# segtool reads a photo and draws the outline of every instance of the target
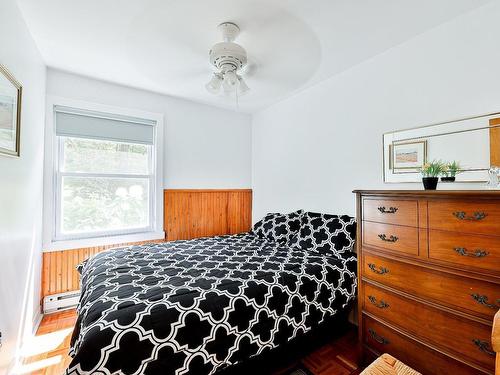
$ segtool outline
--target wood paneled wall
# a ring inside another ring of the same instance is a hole
[[[214,190],[188,190],[166,189],[164,193],[164,227],[167,241],[237,233],[248,231],[251,227],[252,195],[252,189]]]
[[[167,234],[167,240],[188,239],[206,236],[237,233],[250,230],[251,225],[252,189],[239,189],[237,190],[164,190],[164,229]],[[140,242],[118,244],[50,252],[43,253],[41,294],[42,298],[48,295],[71,291],[79,289],[79,275],[75,268],[77,264],[93,255],[110,248],[114,247],[162,241],[146,241]]]
[[[41,290],[42,298],[48,295],[71,291],[79,289],[79,274],[76,269],[76,266],[83,261],[93,255],[113,247],[133,245],[155,242],[163,242],[161,239],[154,241],[148,241],[108,245],[75,249],[49,252],[44,252],[42,260],[42,279]]]

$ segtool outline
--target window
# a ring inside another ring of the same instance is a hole
[[[55,111],[56,146],[54,164],[55,197],[54,202],[55,221],[54,240],[63,240],[147,232],[155,230],[155,188],[156,184],[154,131],[156,122],[152,121],[56,106]]]

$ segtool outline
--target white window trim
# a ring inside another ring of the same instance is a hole
[[[162,239],[164,238],[163,223],[163,141],[164,127],[163,114],[147,112],[139,110],[112,106],[48,95],[46,101],[45,154],[44,166],[43,243],[43,251],[53,251],[96,246]],[[55,175],[57,139],[55,135],[55,115],[54,106],[64,106],[91,111],[102,112],[151,120],[156,122],[155,131],[155,143],[152,167],[155,172],[155,180],[150,193],[154,194],[153,205],[153,210],[151,227],[145,230],[134,230],[129,233],[117,235],[107,235],[77,239],[64,239],[58,240],[54,239],[56,220],[55,221],[56,189]]]
[[[61,212],[61,199],[56,199],[62,196],[62,178],[67,177],[99,177],[122,178],[137,178],[148,179],[150,188],[149,193],[150,197],[148,210],[149,214],[149,225],[144,227],[133,228],[117,230],[112,230],[88,232],[79,234],[65,234],[61,233],[61,217],[56,215],[53,219],[55,222],[54,226],[53,241],[76,240],[88,238],[94,238],[125,235],[128,234],[145,233],[154,231],[155,227],[154,219],[156,195],[155,177],[156,173],[154,165],[155,158],[152,154],[154,151],[154,147],[148,149],[148,166],[150,169],[150,173],[145,175],[137,174],[120,174],[114,173],[110,174],[104,173],[85,173],[65,172],[61,171],[59,163],[63,160],[64,156],[63,145],[63,137],[57,137],[54,153],[59,157],[55,161],[55,175],[53,179],[55,185],[54,194],[55,203],[54,201],[55,212]]]

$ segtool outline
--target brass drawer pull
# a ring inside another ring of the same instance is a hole
[[[472,340],[475,345],[479,348],[479,350],[491,356],[495,356],[495,352],[491,349],[491,347],[489,343],[476,338]]]
[[[378,303],[376,297],[369,295],[368,298],[370,302],[378,308],[382,309],[390,307],[389,306],[389,304],[382,300]]]
[[[395,214],[398,210],[398,208],[396,207],[389,207],[387,210],[385,206],[381,206],[377,208],[381,213],[388,214]]]
[[[489,254],[487,251],[480,249],[478,249],[473,252],[468,252],[467,248],[459,247],[455,247],[454,250],[456,252],[461,256],[465,256],[479,258],[485,257]]]
[[[487,214],[483,212],[474,212],[472,216],[467,216],[466,212],[462,211],[457,211],[459,212],[453,212],[453,214],[456,218],[460,220],[477,221],[484,220],[482,219],[486,218]]]
[[[373,329],[369,329],[368,331],[371,337],[377,342],[384,345],[389,344],[389,341],[385,338],[377,334]]]
[[[381,266],[377,271],[376,266],[376,265],[372,263],[369,263],[368,266],[373,272],[382,275],[390,272],[389,271],[387,268]]]
[[[492,309],[497,310],[500,308],[500,299],[497,299],[497,302],[494,304],[490,304],[488,301],[488,297],[484,295],[475,294],[471,294],[471,297],[480,304]]]
[[[397,236],[391,235],[390,235],[388,239],[386,234],[378,234],[378,236],[382,241],[394,243],[394,242],[398,241],[399,238]]]

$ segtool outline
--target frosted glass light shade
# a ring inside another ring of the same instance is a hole
[[[221,76],[218,74],[214,74],[212,78],[205,86],[207,90],[208,91],[213,94],[217,94],[219,92],[223,81]]]
[[[249,91],[250,89],[242,77],[240,77],[238,78],[239,82],[238,91],[240,95],[242,95]]]
[[[227,71],[224,75],[224,85],[234,90],[237,87],[238,83],[238,78],[235,72],[233,71]]]

